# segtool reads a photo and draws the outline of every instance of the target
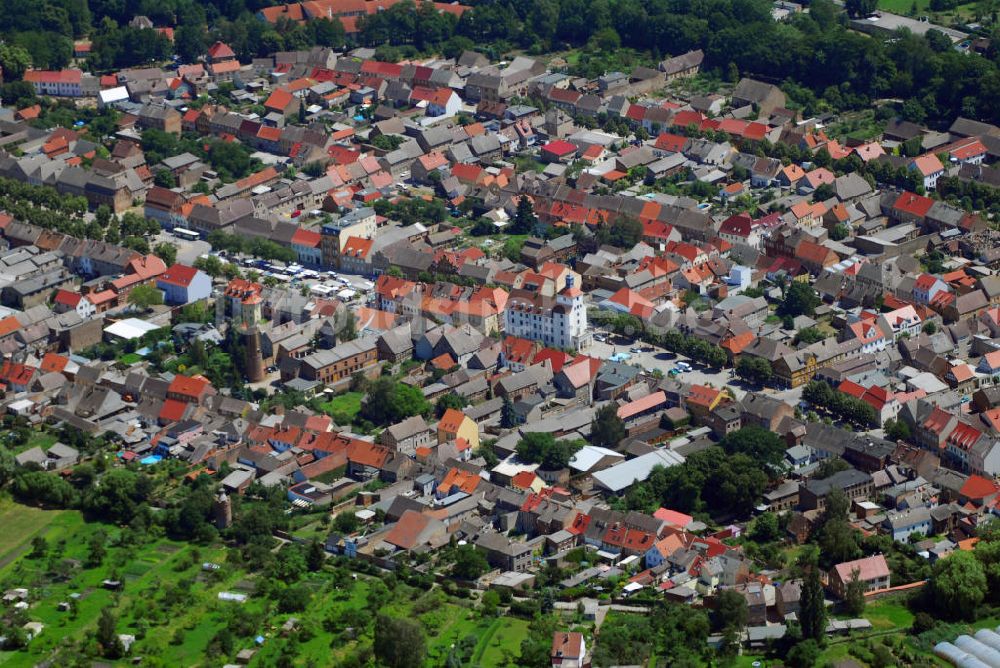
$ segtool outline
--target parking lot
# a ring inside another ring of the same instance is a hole
[[[679,380],[689,384],[711,385],[717,388],[727,387],[737,400],[742,398],[751,388],[734,376],[732,368],[725,368],[717,370],[707,367],[684,356],[641,341],[631,342],[598,329],[595,334],[605,339],[604,343],[596,340],[586,354],[603,359],[608,359],[617,354],[628,356],[627,362],[651,370],[659,370],[665,375],[680,362],[691,364],[691,370],[682,372],[677,376]],[[796,406],[801,399],[802,387],[791,389],[763,389],[764,393]],[[638,348],[640,352],[632,352]]]
[[[166,242],[174,245],[177,249],[177,262],[182,264],[191,265],[200,256],[207,253],[211,250],[210,244],[206,241],[202,240],[190,241],[181,239],[166,231],[161,231],[151,242],[151,246],[155,247],[155,245],[161,242]]]
[[[747,390],[732,384],[731,369],[712,369],[693,361],[686,357],[646,343],[623,344],[613,337],[607,337],[605,342],[595,341],[586,354],[603,359],[609,359],[616,355],[628,357],[624,361],[652,371],[659,370],[666,376],[671,369],[676,368],[678,362],[690,364],[691,369],[680,373],[678,379],[690,384],[711,385],[718,388],[729,386],[738,400]],[[632,352],[640,348],[640,352]]]

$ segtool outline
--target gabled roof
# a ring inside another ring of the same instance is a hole
[[[187,288],[200,271],[196,268],[178,263],[173,265],[165,272],[158,277],[157,282]]]
[[[210,58],[214,59],[235,58],[235,52],[226,44],[220,41],[217,41],[209,48],[207,53]]]

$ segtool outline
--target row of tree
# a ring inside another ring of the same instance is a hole
[[[869,404],[862,400],[839,391],[822,381],[812,381],[804,388],[802,396],[803,400],[828,411],[839,419],[846,421],[861,427],[872,428],[879,425],[879,417],[875,409]]]

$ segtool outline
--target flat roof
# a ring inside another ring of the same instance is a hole
[[[104,329],[104,332],[116,337],[128,340],[137,339],[161,327],[137,318],[128,318],[116,322]]]

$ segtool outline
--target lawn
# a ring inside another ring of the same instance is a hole
[[[876,630],[901,629],[908,629],[912,626],[914,615],[899,598],[892,597],[875,601],[866,606],[863,616],[868,619]]]
[[[27,545],[32,538],[43,531],[60,515],[62,511],[45,511],[40,509],[23,506],[6,500],[0,500],[0,526],[4,530],[0,534],[0,566],[4,565],[15,555],[18,548]]]
[[[359,392],[348,392],[337,396],[329,400],[320,404],[320,409],[327,414],[339,425],[348,425],[352,423],[359,412],[364,395]]]
[[[917,8],[917,13],[927,12],[931,0],[879,0],[877,8],[900,15],[908,15],[915,4]]]
[[[474,655],[472,663],[484,666],[495,666],[506,665],[514,657],[519,655],[521,642],[527,637],[529,623],[524,620],[512,618],[501,618],[494,621],[490,628],[492,632],[482,637]]]
[[[128,353],[121,356],[118,361],[123,364],[130,366],[139,362],[142,360],[142,357],[136,353]]]
[[[57,442],[58,438],[56,435],[45,431],[32,431],[31,434],[23,444],[18,445],[8,446],[15,455],[36,447],[41,447],[44,451]],[[10,435],[14,435],[12,431]]]

